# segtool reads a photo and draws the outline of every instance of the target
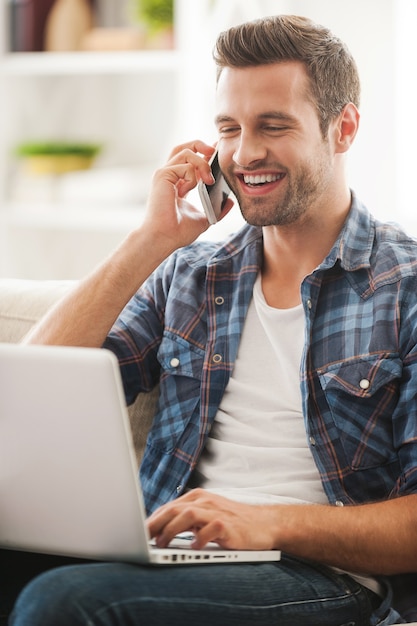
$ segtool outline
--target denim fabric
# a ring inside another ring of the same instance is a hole
[[[369,593],[349,576],[335,574],[329,569],[284,556],[281,563],[238,564],[175,566],[157,568],[124,564],[98,564],[64,567],[47,572],[28,585],[19,598],[10,622],[11,626],[163,626],[215,626],[323,626],[369,626],[372,605]]]
[[[41,554],[37,553],[7,549],[0,549],[0,626],[6,626],[8,623],[8,617],[12,609],[18,595],[24,586],[37,576],[48,570],[64,565],[71,565],[91,562],[84,559],[65,557],[58,555]]]
[[[393,607],[393,592],[391,583],[386,579],[381,579],[381,583],[385,586],[385,593],[383,602],[377,607],[375,609],[371,617],[370,626],[389,626],[395,624],[399,624],[406,623],[406,621]]]

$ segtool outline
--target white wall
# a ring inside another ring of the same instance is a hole
[[[392,168],[395,173],[398,214],[397,219],[406,224],[414,234],[417,234],[417,208],[415,186],[417,163],[417,125],[416,118],[417,96],[417,49],[416,42],[417,6],[416,0],[397,0],[397,67],[395,88],[397,107],[395,159],[392,159]]]

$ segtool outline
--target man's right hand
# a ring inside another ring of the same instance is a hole
[[[208,161],[214,151],[214,147],[197,140],[175,147],[171,153],[167,164],[155,172],[149,197],[145,222],[147,230],[158,241],[167,243],[170,252],[191,243],[210,226],[207,219],[201,209],[193,206],[185,197],[197,184],[201,180],[207,184],[213,184],[214,181]],[[226,215],[233,205],[233,201],[229,200],[225,207],[222,217]]]

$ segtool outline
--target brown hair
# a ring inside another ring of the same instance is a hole
[[[214,57],[217,67],[218,78],[224,67],[241,68],[290,61],[299,61],[304,64],[310,81],[310,97],[317,109],[322,133],[326,134],[330,121],[339,115],[347,103],[352,102],[359,108],[360,96],[360,83],[356,64],[347,46],[328,29],[304,17],[289,15],[277,15],[254,20],[231,28],[219,34],[214,51]]]

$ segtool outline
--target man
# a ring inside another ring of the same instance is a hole
[[[16,625],[141,624],[390,624],[400,619],[392,604],[390,576],[417,572],[417,244],[398,230],[376,222],[348,188],[344,160],[358,129],[359,82],[355,64],[345,45],[324,28],[299,17],[279,16],[248,23],[220,34],[214,54],[218,68],[216,117],[220,166],[249,225],[223,244],[194,242],[207,227],[207,220],[185,197],[200,179],[212,183],[208,160],[214,149],[199,140],[175,148],[166,166],[155,172],[146,219],[105,262],[47,316],[27,340],[34,342],[107,347],[119,357],[128,402],[160,383],[160,399],[141,469],[150,532],[160,546],[166,546],[178,531],[193,530],[196,549],[213,540],[225,548],[282,549],[283,557],[280,563],[156,569],[123,564],[96,564],[54,569],[32,582],[19,597],[11,623]]]

